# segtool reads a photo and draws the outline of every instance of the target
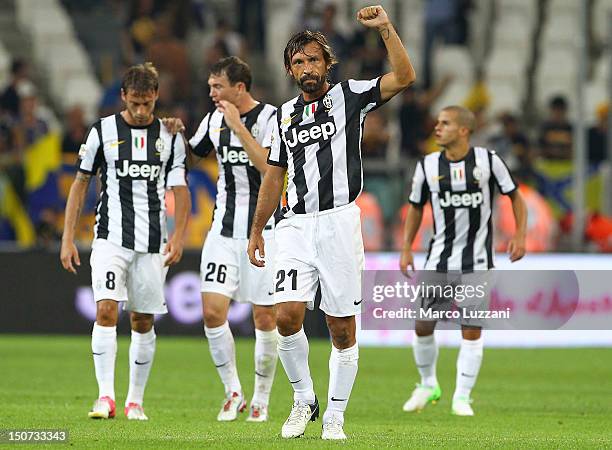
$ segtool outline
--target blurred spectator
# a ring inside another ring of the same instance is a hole
[[[29,65],[23,60],[17,59],[12,62],[11,71],[11,78],[8,85],[0,97],[0,108],[9,113],[14,117],[19,116],[19,100],[18,89],[20,84],[29,82]]]
[[[298,32],[305,29],[316,30],[320,30],[322,25],[322,11],[324,6],[322,0],[298,0],[299,4],[297,12],[296,21],[294,27]]]
[[[28,82],[19,84],[18,94],[20,99],[19,108],[19,115],[14,127],[15,137],[15,142],[18,149],[23,150],[41,137],[47,134],[49,130],[49,126],[38,114],[38,102],[36,89],[33,84]]]
[[[202,44],[205,52],[205,60],[208,67],[212,66],[216,62],[223,57],[232,56],[237,56],[246,61],[246,55],[244,38],[238,33],[233,31],[229,23],[223,18],[217,20],[216,28],[213,35]]]
[[[447,76],[428,91],[417,86],[412,86],[405,90],[402,95],[402,103],[399,110],[399,115],[401,134],[401,149],[402,155],[411,158],[417,158],[425,154],[426,145],[425,142],[433,131],[436,121],[431,115],[430,109],[432,105],[444,91],[453,77]]]
[[[369,113],[365,121],[362,139],[362,153],[365,158],[385,158],[390,135],[387,127],[388,123],[386,118],[380,110],[376,110]]]
[[[379,251],[383,250],[386,235],[382,211],[376,197],[367,191],[363,191],[356,200],[356,203],[359,207],[361,214],[361,223],[364,246],[365,251]]]
[[[551,159],[570,159],[572,155],[573,136],[572,135],[573,128],[567,117],[568,107],[566,99],[562,96],[554,96],[549,103],[549,117],[541,124],[539,140],[541,154],[544,158]]]
[[[510,113],[502,113],[499,118],[502,127],[500,133],[492,136],[489,142],[488,147],[497,152],[506,163],[510,171],[514,174],[518,175],[521,180],[525,181],[529,179],[532,172],[532,156],[529,141],[527,137],[523,132],[517,117]]]
[[[606,102],[599,105],[596,112],[597,122],[595,126],[588,129],[588,154],[589,162],[593,164],[598,164],[607,159],[607,145],[608,125],[609,103]]]
[[[54,209],[50,208],[46,208],[41,212],[36,229],[37,244],[39,247],[46,248],[52,247],[56,243],[61,241],[61,233],[58,227],[60,220],[58,212]]]
[[[26,201],[25,186],[25,174],[22,162],[22,157],[21,153],[17,147],[15,141],[14,130],[14,124],[15,118],[7,113],[0,116],[0,172],[4,173],[10,182],[17,196],[22,203]]]
[[[466,98],[462,104],[474,113],[476,121],[475,128],[471,136],[470,141],[472,146],[486,146],[492,135],[496,134],[495,124],[489,120],[488,113],[491,97],[489,90],[482,73],[476,73],[476,80],[470,89]]]
[[[84,143],[87,131],[87,126],[83,109],[80,105],[75,105],[66,112],[64,127],[64,134],[62,138],[62,153],[78,153],[80,146]]]
[[[190,78],[190,67],[187,49],[185,43],[175,37],[172,33],[172,28],[171,17],[165,13],[156,20],[155,36],[146,49],[146,60],[151,62],[157,67],[160,74],[171,74],[176,92],[176,98],[180,100],[186,100],[189,98],[191,85]]]
[[[129,8],[125,30],[122,37],[123,60],[128,65],[144,62],[144,54],[145,50],[155,37],[155,18],[158,12],[154,0],[130,0],[128,8]]]
[[[242,11],[239,15],[238,30],[248,41],[250,49],[260,52],[265,52],[265,37],[266,29],[264,17],[266,17],[265,10],[265,4],[264,0],[237,0],[237,11]]]
[[[462,45],[466,44],[469,35],[467,15],[472,5],[471,0],[426,0],[424,16],[425,26],[425,31],[423,53],[423,74],[424,86],[427,90],[433,81],[432,64],[432,57],[435,44],[438,39],[442,39],[446,44],[458,44]]]
[[[159,76],[159,96],[156,103],[155,114],[159,117],[170,117],[172,108],[176,102],[175,92],[176,91],[174,87],[175,83],[172,74],[161,72]]]
[[[191,22],[191,18],[194,14],[194,9],[191,0],[174,0],[171,2],[163,2],[167,5],[163,15],[168,17],[170,32],[174,37],[182,41],[186,39]],[[194,22],[198,19],[194,17]]]
[[[336,83],[345,78],[343,74],[343,67],[341,62],[348,56],[348,42],[346,38],[337,28],[335,21],[337,12],[337,8],[335,4],[331,3],[324,7],[321,15],[322,21],[320,31],[324,34],[331,46],[339,62],[333,66],[329,73],[330,80],[334,83]]]
[[[121,99],[121,91],[122,75],[127,70],[127,66],[123,63],[114,68],[114,77],[112,81],[105,86],[99,106],[99,116],[104,117],[119,112],[123,107],[123,103]]]
[[[380,76],[381,73],[385,73],[385,66],[387,58],[387,52],[379,32],[375,29],[360,27],[355,33],[351,43],[351,48],[350,52],[353,57],[353,61],[358,64],[356,71],[358,75],[356,78],[365,79],[371,79]]]

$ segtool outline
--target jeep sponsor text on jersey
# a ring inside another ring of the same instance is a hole
[[[320,124],[314,123],[294,127],[284,133],[285,135],[285,141],[288,147],[293,148],[300,144],[304,145],[304,146],[328,140],[335,134],[336,130],[335,124],[332,116],[328,120]]]
[[[237,165],[248,165],[253,166],[253,164],[250,160],[247,153],[240,147],[234,147],[222,146],[219,148],[219,152],[220,158],[222,163],[226,164]]]
[[[439,203],[442,208],[455,208],[470,207],[475,208],[481,205],[483,201],[483,196],[482,192],[475,192],[453,193],[449,191],[445,191],[444,196],[439,198]]]
[[[116,162],[116,172],[118,178],[131,178],[135,180],[146,180],[153,181],[159,178],[161,171],[161,163],[151,164],[145,161],[136,161],[120,160]]]

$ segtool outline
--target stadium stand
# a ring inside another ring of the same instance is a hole
[[[537,138],[552,96],[561,95],[568,100],[570,126],[574,120],[576,69],[576,37],[579,32],[579,2],[572,0],[473,0],[454,19],[455,32],[437,37],[432,54],[432,86],[425,90],[421,84],[368,119],[365,127],[380,127],[384,142],[370,139],[364,157],[365,184],[373,210],[380,210],[384,229],[391,230],[399,209],[406,200],[415,160],[421,153],[436,150],[431,137],[438,109],[450,103],[465,104],[477,112],[478,128],[474,137],[478,144],[490,146],[503,145],[503,151],[509,152],[514,171],[545,197],[557,221],[571,213],[571,162],[553,164],[539,157],[540,143]],[[162,66],[159,114],[181,116],[191,131],[211,105],[204,86],[210,61],[228,53],[237,39],[242,42],[240,51],[253,68],[257,97],[276,104],[295,92],[283,68],[282,52],[288,36],[305,23],[334,35],[343,62],[338,69],[338,78],[359,77],[368,69],[358,55],[373,49],[354,22],[354,10],[368,1],[313,0],[308,2],[275,0],[256,2],[265,8],[263,45],[253,41],[250,25],[224,13],[235,7],[231,0],[213,0],[205,2],[152,2],[153,8],[145,16],[152,44],[186,49],[186,86],[177,91],[177,74]],[[87,122],[120,106],[118,75],[126,65],[139,61],[129,59],[153,54],[147,44],[136,54],[125,51],[125,38],[137,31],[133,27],[142,2],[135,0],[127,2],[71,0],[15,0],[0,2],[0,87],[9,84],[12,60],[19,57],[29,61],[37,99],[37,113],[53,128],[74,129],[54,119],[72,116],[81,107]],[[611,50],[605,45],[609,35],[607,14],[612,8],[612,0],[593,0],[588,2],[591,27],[589,79],[584,91],[587,126],[599,127],[594,133],[600,138],[606,134],[600,118],[609,83]],[[427,0],[407,0],[400,2],[382,1],[400,31],[422,84]],[[192,172],[192,186],[196,190],[190,242],[196,247],[205,233],[215,194],[212,180],[216,179],[216,165],[206,163]],[[587,207],[597,213],[601,205],[601,168],[589,165]],[[59,176],[61,192],[71,176],[73,153],[68,148]],[[504,136],[504,118],[511,112],[521,133]],[[380,245],[374,238],[372,248],[393,248],[391,233],[386,234]],[[155,41],[161,24],[172,28],[165,42]],[[402,120],[415,121],[415,127],[408,127]],[[329,4],[335,5],[333,15],[329,16]],[[413,145],[404,140],[416,139]]]

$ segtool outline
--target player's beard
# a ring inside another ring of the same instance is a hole
[[[295,81],[299,88],[304,92],[310,94],[316,93],[322,90],[326,80],[325,76],[313,75],[306,75]],[[313,83],[305,83],[310,80],[316,81]]]

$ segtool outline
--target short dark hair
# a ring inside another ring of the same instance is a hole
[[[471,134],[475,130],[476,124],[476,120],[473,112],[468,109],[462,106],[456,105],[452,105],[443,108],[442,111],[448,111],[456,113],[456,122],[462,127],[467,127]]]
[[[293,35],[288,42],[284,51],[284,62],[287,72],[290,72],[291,64],[291,60],[294,55],[299,52],[303,52],[306,45],[312,42],[318,43],[322,50],[326,64],[329,68],[338,62],[329,43],[324,35],[320,32],[316,31],[304,30]]]
[[[14,60],[13,59],[11,66],[11,75],[15,75],[23,69],[23,68],[27,66],[27,63],[22,59],[18,58]]]
[[[244,82],[247,91],[250,91],[252,80],[252,74],[249,65],[239,58],[235,56],[230,56],[221,59],[214,64],[210,69],[210,73],[217,76],[221,75],[225,75],[233,86],[234,85],[239,82]]]
[[[567,109],[568,105],[567,106],[567,101],[565,97],[561,95],[557,95],[552,98],[551,99],[549,103],[549,108],[554,109]]]
[[[133,90],[138,94],[144,94],[152,91],[157,92],[159,88],[159,77],[156,67],[150,62],[146,62],[146,63],[133,66],[127,69],[122,79],[121,88],[126,95],[129,90]]]

